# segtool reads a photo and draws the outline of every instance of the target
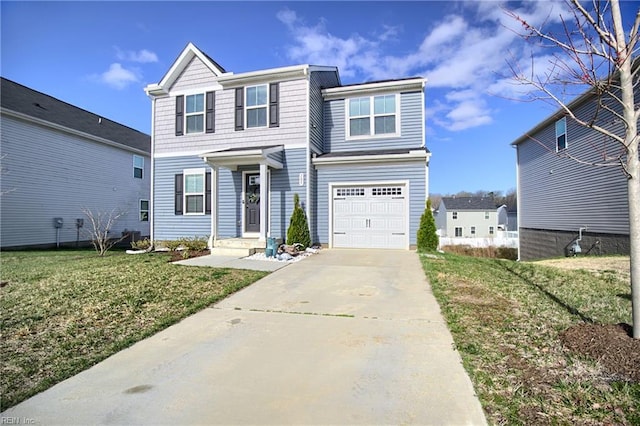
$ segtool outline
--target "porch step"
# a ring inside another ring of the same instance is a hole
[[[266,241],[260,241],[256,238],[229,238],[225,239],[219,239],[214,242],[214,248],[227,248],[250,249],[264,249],[266,245]]]
[[[246,257],[251,255],[256,252],[256,248],[244,248],[222,247],[215,247],[209,251],[211,255],[227,256],[231,256]]]

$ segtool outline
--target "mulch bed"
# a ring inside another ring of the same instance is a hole
[[[623,380],[640,384],[640,339],[632,339],[632,326],[623,323],[617,324],[604,324],[582,323],[569,328],[560,334],[560,338],[564,346],[572,352],[586,356],[600,363],[607,372]]]

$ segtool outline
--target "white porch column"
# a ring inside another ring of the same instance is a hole
[[[208,244],[210,249],[214,248],[217,239],[218,223],[218,166],[211,166],[212,169],[211,180],[212,178],[211,187],[212,192],[211,197],[211,233]]]
[[[268,179],[267,175],[268,167],[266,164],[262,163],[260,166],[260,230],[259,241],[266,241],[267,228],[268,222],[267,223],[268,197]]]

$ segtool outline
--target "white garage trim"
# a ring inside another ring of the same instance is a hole
[[[404,242],[402,248],[410,249],[410,187],[408,179],[401,181],[363,181],[335,182],[330,182],[328,186],[328,230],[329,236],[328,240],[329,248],[335,247],[334,240],[334,208],[334,190],[338,188],[347,187],[361,187],[365,188],[384,187],[389,187],[394,186],[403,188],[404,206]]]

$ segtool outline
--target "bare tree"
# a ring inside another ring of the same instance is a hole
[[[112,247],[124,239],[126,235],[119,237],[113,237],[109,234],[114,225],[120,217],[124,216],[127,213],[113,208],[110,212],[102,211],[96,211],[86,208],[81,208],[82,212],[87,216],[89,222],[89,226],[85,231],[88,235],[97,253],[102,256]]]
[[[569,15],[560,17],[561,31],[555,34],[543,25],[536,26],[514,12],[506,12],[522,24],[525,31],[522,35],[526,40],[540,42],[543,47],[551,47],[555,52],[546,65],[544,72],[538,74],[534,68],[536,60],[532,59],[530,68],[526,72],[513,60],[509,64],[517,82],[532,86],[531,100],[551,101],[562,110],[567,118],[580,125],[600,133],[607,142],[593,149],[599,150],[597,159],[579,157],[565,151],[560,154],[584,164],[619,167],[627,178],[630,234],[631,282],[633,328],[633,338],[640,338],[640,166],[638,124],[640,116],[640,99],[635,99],[634,89],[640,84],[640,60],[633,59],[638,50],[640,19],[640,7],[636,12],[635,19],[626,33],[618,0],[603,1],[593,0],[591,4],[577,0],[567,0]],[[578,117],[563,98],[563,91],[572,85],[588,88],[586,93],[596,101],[595,115],[589,117]],[[599,115],[609,115],[617,125],[604,125]]]

